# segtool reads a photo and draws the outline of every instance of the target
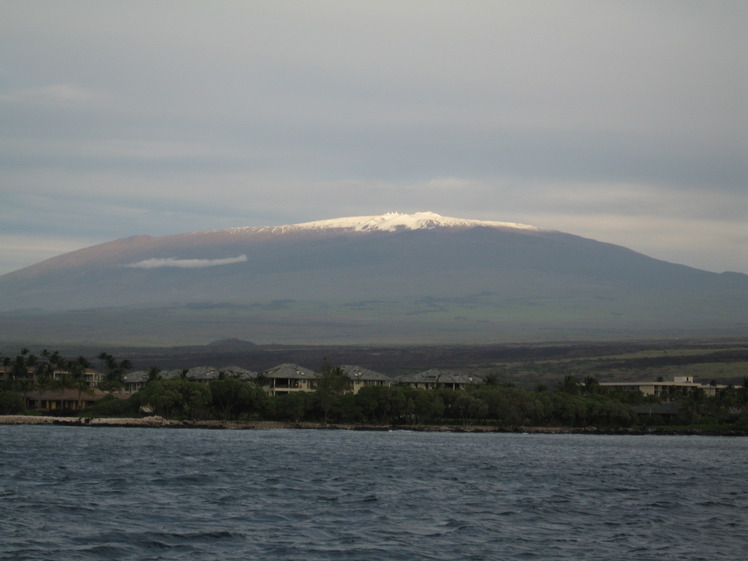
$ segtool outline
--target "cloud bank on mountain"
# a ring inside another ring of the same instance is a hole
[[[132,268],[146,269],[167,268],[199,269],[241,263],[247,261],[247,255],[241,255],[236,257],[219,259],[189,259],[167,258],[151,258],[124,265],[125,267]]]

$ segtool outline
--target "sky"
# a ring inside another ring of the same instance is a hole
[[[525,223],[622,245],[653,257],[715,272],[748,270],[748,1],[545,0],[210,1],[44,1],[0,0],[0,275],[62,253],[132,235],[159,235],[242,226],[279,225],[347,216],[426,211],[452,217]]]

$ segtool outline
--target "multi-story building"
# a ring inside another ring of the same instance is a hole
[[[698,390],[703,391],[705,396],[710,397],[715,396],[718,390],[729,388],[725,385],[707,385],[695,382],[692,376],[675,376],[672,381],[665,381],[621,382],[602,382],[599,386],[611,388],[617,388],[626,391],[640,391],[643,395],[657,397],[665,401],[676,400],[682,397]]]

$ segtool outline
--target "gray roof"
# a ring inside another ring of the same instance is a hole
[[[399,380],[406,383],[459,384],[465,384],[482,382],[481,378],[474,375],[461,373],[450,370],[435,369],[431,369],[426,371],[407,375]]]
[[[266,371],[265,374],[268,378],[280,378],[299,379],[303,378],[312,379],[317,378],[318,374],[311,370],[295,364],[283,363],[285,364],[278,365]]]
[[[220,369],[210,366],[200,366],[189,369],[186,374],[187,380],[200,381],[218,380],[223,372],[224,377],[233,377],[245,380],[250,380],[257,377],[257,373],[237,366],[229,366]],[[143,370],[125,374],[124,379],[124,383],[135,383],[148,381],[148,372]],[[183,370],[179,369],[174,369],[159,372],[156,378],[166,380],[182,377]]]
[[[209,366],[201,366],[197,367],[194,367],[188,370],[185,377],[189,380],[202,381],[206,381],[215,380],[219,379],[219,371],[215,367]]]
[[[249,370],[236,366],[227,366],[219,370],[227,377],[238,378],[242,380],[254,380],[257,376],[257,372]]]
[[[149,378],[148,372],[143,370],[139,370],[124,374],[123,379],[123,383],[138,383],[147,382]]]
[[[353,380],[382,381],[392,381],[392,378],[384,374],[358,366],[352,365],[342,365],[340,368]]]

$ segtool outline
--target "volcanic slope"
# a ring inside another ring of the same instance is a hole
[[[277,227],[251,227],[189,233],[161,237],[135,236],[68,253],[0,277],[0,338],[8,340],[15,320],[16,336],[33,330],[34,319],[63,322],[48,312],[66,313],[69,338],[133,339],[199,343],[227,336],[263,342],[327,343],[364,342],[476,342],[515,337],[521,339],[673,335],[742,334],[748,331],[744,318],[748,303],[748,276],[734,273],[717,274],[653,259],[625,248],[559,232],[519,224],[449,218],[428,212],[344,218]],[[75,309],[85,329],[81,332],[70,311]]]

